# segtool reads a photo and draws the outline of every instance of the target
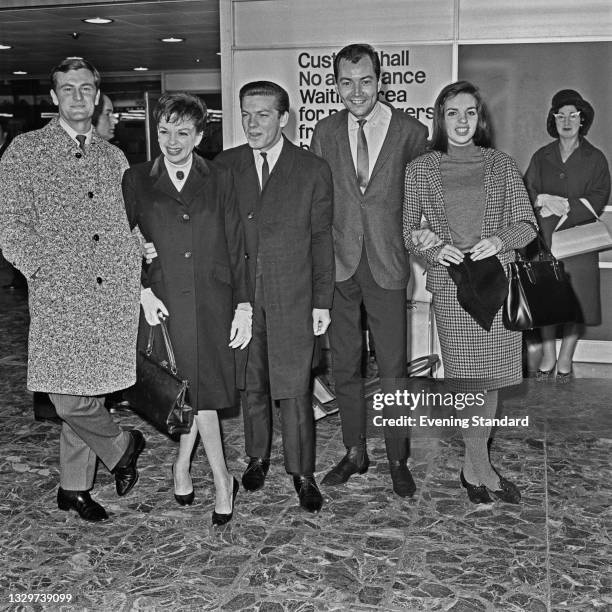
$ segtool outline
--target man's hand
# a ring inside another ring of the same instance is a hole
[[[331,318],[329,313],[329,309],[323,309],[313,308],[312,312],[313,324],[313,332],[315,336],[323,335],[326,331],[331,321]]]
[[[418,250],[423,250],[437,246],[443,242],[434,232],[427,228],[422,228],[424,229],[414,230],[411,234],[411,238],[414,245],[417,246]]]
[[[480,260],[497,254],[501,249],[503,245],[502,240],[497,236],[491,236],[491,237],[482,239],[470,249],[472,261]]]
[[[242,351],[249,343],[252,336],[252,308],[250,303],[246,302],[237,305],[231,327],[229,348],[240,348]]]
[[[158,255],[155,246],[153,242],[145,242],[144,247],[145,251],[144,256],[147,264],[150,264]]]
[[[445,244],[442,248],[438,254],[436,258],[437,262],[447,267],[452,263],[459,264],[464,259],[464,255],[459,249],[454,246],[450,244]]]
[[[169,314],[169,313],[162,301],[158,298],[155,295],[150,288],[146,289],[142,288],[140,302],[147,322],[152,326],[158,325],[161,319],[162,322]]]

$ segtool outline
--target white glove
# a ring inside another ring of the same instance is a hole
[[[164,304],[159,298],[158,299],[150,288],[141,288],[141,296],[140,301],[146,321],[152,326],[158,325],[160,321],[169,316],[169,313]]]
[[[231,326],[229,347],[244,349],[250,342],[252,335],[252,308],[250,303],[246,302],[238,304],[234,316]]]
[[[538,194],[535,207],[540,209],[540,213],[542,217],[554,216],[565,216],[569,211],[569,202],[567,198],[565,198],[548,194]]]

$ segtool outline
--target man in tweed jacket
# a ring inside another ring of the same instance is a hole
[[[128,164],[120,150],[101,139],[92,128],[91,119],[99,93],[100,75],[93,66],[81,58],[68,58],[53,69],[51,97],[60,114],[42,129],[17,136],[5,154],[0,165],[0,244],[6,257],[28,280],[31,321],[29,335],[28,390],[48,392],[62,423],[60,439],[60,485],[57,499],[60,510],[74,509],[84,520],[99,521],[109,518],[103,507],[91,499],[89,491],[93,486],[97,457],[114,473],[118,495],[125,495],[137,481],[136,461],[145,444],[141,431],[123,432],[104,408],[104,395],[135,383],[135,350],[139,307],[140,251],[138,239],[130,233],[121,192],[121,177]]]

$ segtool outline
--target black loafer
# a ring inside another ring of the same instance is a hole
[[[329,471],[322,480],[322,484],[333,486],[339,485],[345,483],[354,474],[364,474],[368,469],[370,463],[365,446],[357,446],[355,447],[349,447],[345,455],[336,466]]]
[[[251,457],[247,467],[242,477],[242,483],[245,489],[249,491],[257,491],[263,487],[269,468],[270,460],[265,458]]]
[[[130,431],[131,440],[126,452],[113,471],[115,478],[117,495],[124,496],[130,492],[138,480],[138,473],[136,466],[138,458],[145,446],[145,438],[141,431],[137,430]]]
[[[227,523],[232,520],[235,500],[239,490],[239,483],[237,479],[233,478],[232,508],[232,510],[230,513],[218,513],[215,511],[213,511],[212,516],[212,522],[213,526],[221,526]]]
[[[74,510],[78,513],[81,518],[87,521],[94,522],[98,522],[108,520],[108,515],[103,507],[98,503],[92,500],[88,491],[73,491],[65,490],[60,487],[58,490],[57,499],[58,508],[65,511]]]
[[[489,504],[493,502],[488,493],[485,485],[476,486],[470,483],[464,478],[463,470],[460,471],[460,480],[461,484],[467,491],[468,497],[471,502],[477,504]]]
[[[407,466],[406,461],[389,461],[390,472],[393,485],[393,491],[398,495],[402,497],[412,497],[416,490],[416,485],[409,469]]]
[[[299,498],[300,506],[307,511],[313,513],[318,513],[322,507],[323,499],[313,475],[294,475],[293,478],[294,486]]]

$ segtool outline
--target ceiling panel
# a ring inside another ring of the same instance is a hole
[[[161,0],[157,1],[113,2],[74,6],[30,6],[23,8],[0,8],[0,44],[12,45],[12,49],[0,52],[0,80],[16,79],[12,71],[23,70],[29,72],[27,78],[44,78],[53,66],[67,56],[81,56],[87,58],[103,73],[127,73],[137,66],[147,66],[151,72],[203,69],[219,69],[219,0]],[[106,25],[83,24],[82,19],[95,16],[112,18],[114,23]],[[159,42],[160,37],[185,37],[187,42],[171,44]],[[73,32],[78,33],[78,37],[73,39]]]

